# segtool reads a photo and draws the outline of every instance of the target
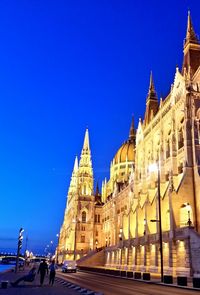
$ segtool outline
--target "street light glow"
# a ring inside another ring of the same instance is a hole
[[[158,170],[158,164],[157,163],[153,163],[149,165],[148,168],[148,169],[150,173],[155,172],[159,171]]]

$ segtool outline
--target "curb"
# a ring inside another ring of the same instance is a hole
[[[93,272],[91,271],[79,270],[79,272],[84,272],[96,274],[103,276],[107,276],[119,278],[121,279],[135,281],[148,284],[160,285],[165,286],[177,288],[188,290],[194,291],[198,291],[199,293],[200,289],[200,288],[195,288],[191,287],[183,286],[172,284],[165,284],[160,282],[152,281],[146,281],[146,280],[130,278],[118,276],[113,275],[104,273]],[[96,293],[95,295],[97,295]]]

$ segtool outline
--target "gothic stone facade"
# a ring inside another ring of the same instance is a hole
[[[188,15],[188,21],[186,38],[184,44],[184,54],[182,70],[176,69],[174,82],[167,97],[158,101],[151,73],[150,84],[146,102],[146,109],[144,120],[140,120],[136,132],[132,121],[128,140],[121,146],[111,163],[110,174],[110,179],[103,181],[101,197],[98,191],[93,195],[93,178],[90,154],[88,131],[86,133],[79,167],[76,159],[70,186],[64,221],[61,229],[58,250],[60,259],[72,258],[77,259],[98,247],[105,247],[106,266],[123,269],[156,272],[160,272],[160,246],[158,200],[158,186],[160,190],[162,229],[164,273],[176,275],[192,275],[200,272],[200,45],[193,28],[190,15]],[[149,168],[152,163],[156,163],[159,170],[160,181],[158,183],[158,171],[150,172]]]

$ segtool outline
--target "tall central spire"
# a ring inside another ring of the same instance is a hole
[[[82,152],[88,152],[86,151],[90,152],[89,137],[89,133],[87,128],[86,130],[84,140],[84,142]]]
[[[79,169],[80,189],[80,193],[84,195],[91,195],[93,192],[93,172],[92,167],[91,154],[89,140],[89,134],[88,129],[86,129],[83,146],[81,154],[81,157],[79,165]]]
[[[82,149],[80,163],[80,167],[92,167],[91,158],[91,154],[89,140],[89,133],[87,128],[85,133],[83,147]]]

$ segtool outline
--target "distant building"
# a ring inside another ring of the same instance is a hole
[[[68,194],[64,220],[60,233],[58,252],[59,259],[78,259],[83,256],[98,248],[104,247],[105,265],[109,267],[142,271],[148,271],[156,273],[160,271],[160,254],[158,197],[158,174],[149,170],[149,166],[154,163],[159,163],[162,227],[164,273],[176,275],[184,274],[189,275],[200,272],[200,44],[192,25],[190,14],[188,14],[188,20],[186,37],[184,43],[184,50],[183,65],[181,71],[176,67],[174,82],[168,95],[159,101],[157,97],[152,75],[150,77],[150,84],[146,102],[146,108],[144,120],[140,120],[136,132],[132,121],[128,140],[124,142],[111,162],[110,171],[110,179],[103,181],[101,196],[97,188],[95,195],[93,191],[93,175],[88,130],[86,132],[80,162],[76,158]]]

